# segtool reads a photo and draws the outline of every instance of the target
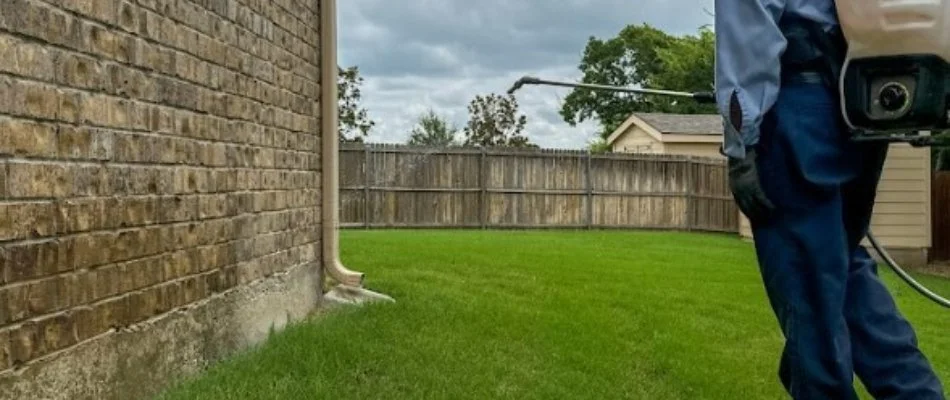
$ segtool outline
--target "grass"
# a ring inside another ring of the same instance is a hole
[[[295,325],[271,338],[266,344],[224,362],[197,379],[185,381],[160,399],[496,399],[785,399],[775,373],[782,340],[763,291],[750,245],[732,237],[667,232],[379,231],[344,231],[341,242],[345,265],[368,274],[368,286],[397,298],[397,302],[329,314]],[[927,302],[888,270],[881,271],[904,313],[917,329],[921,346],[950,387],[950,312]],[[941,294],[950,294],[950,280],[921,279]]]

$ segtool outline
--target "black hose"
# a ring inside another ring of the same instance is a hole
[[[897,263],[884,249],[876,239],[872,233],[868,231],[866,236],[874,248],[891,268],[899,276],[912,287],[925,297],[944,307],[950,308],[950,300],[949,300],[934,293],[918,282],[902,269]]]

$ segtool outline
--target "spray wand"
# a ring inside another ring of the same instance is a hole
[[[581,83],[547,80],[531,76],[524,76],[516,81],[508,90],[507,94],[512,94],[524,86],[530,84],[582,88],[596,90],[667,96],[689,98],[703,104],[715,103],[715,95],[711,92],[698,92],[694,93],[654,89],[632,88],[619,86]],[[923,296],[944,307],[950,308],[950,300],[940,296],[927,288],[902,269],[878,241],[869,229],[866,236],[873,247],[889,267],[903,280]],[[911,143],[920,146],[932,145],[935,141],[931,140]]]
[[[677,91],[636,88],[631,88],[619,86],[581,83],[575,83],[559,81],[546,80],[531,76],[524,76],[516,81],[506,93],[511,94],[528,84],[547,85],[569,87],[576,87],[597,90],[657,95],[690,98],[699,103],[707,104],[711,103],[715,103],[715,95],[711,92],[698,92],[694,93]]]

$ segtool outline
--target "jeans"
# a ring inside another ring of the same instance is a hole
[[[858,144],[848,140],[835,94],[819,83],[784,82],[777,102],[765,119],[758,148],[758,163],[763,189],[778,210],[768,221],[752,221],[752,231],[761,274],[768,298],[786,340],[777,371],[783,385],[793,399],[857,399],[852,376],[857,375],[876,399],[945,400],[942,386],[925,356],[919,350],[914,329],[902,315],[877,274],[877,264],[861,244],[869,225],[877,188],[888,146],[884,144]]]

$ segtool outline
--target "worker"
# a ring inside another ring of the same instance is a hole
[[[860,144],[850,140],[840,109],[835,74],[843,59],[845,42],[840,33],[834,0],[715,0],[715,93],[725,130],[721,152],[728,157],[729,185],[737,205],[750,222],[757,258],[767,297],[786,341],[776,369],[782,385],[793,399],[857,399],[853,375],[858,377],[871,395],[878,399],[945,399],[942,385],[919,346],[913,328],[899,310],[877,273],[877,264],[861,244],[869,227],[876,192],[888,146],[880,143]]]

